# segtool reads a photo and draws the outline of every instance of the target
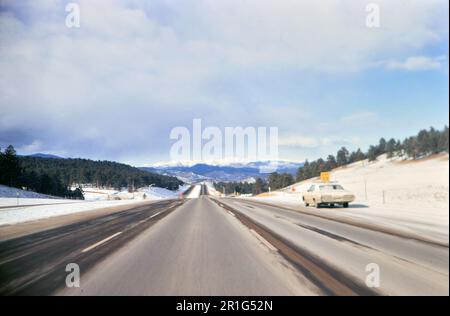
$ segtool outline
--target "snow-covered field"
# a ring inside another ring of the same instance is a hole
[[[448,241],[449,231],[449,158],[447,154],[442,154],[415,161],[398,159],[400,158],[387,159],[385,155],[379,157],[377,161],[373,162],[364,161],[355,163],[346,167],[336,169],[331,172],[331,181],[337,181],[356,195],[356,200],[348,209],[336,208],[331,209],[327,208],[322,209],[306,208],[312,212],[326,213],[335,215],[340,217],[353,218],[385,225],[392,227],[406,229],[418,233],[422,233],[434,238]],[[282,190],[252,198],[258,200],[293,207],[303,206],[302,195],[316,178],[295,184]]]

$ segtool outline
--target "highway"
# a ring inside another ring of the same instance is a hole
[[[449,295],[448,265],[449,259],[448,246],[395,235],[243,199],[211,197],[203,184],[198,190],[188,190],[183,199],[154,202],[103,216],[0,242],[0,295],[434,295]],[[81,268],[80,288],[69,288],[65,286],[67,263],[77,263]],[[373,264],[379,267],[379,286],[371,287],[366,282],[369,273],[367,266]],[[200,196],[191,196],[194,191]]]

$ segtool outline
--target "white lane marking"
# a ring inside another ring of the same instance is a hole
[[[161,212],[162,211],[158,212],[148,218],[152,218],[160,214]]]
[[[118,232],[92,245],[88,247],[83,250],[82,249],[82,253],[88,252],[89,251],[105,243],[119,235],[123,233],[122,232]]]
[[[274,251],[278,251],[277,249],[264,238],[255,231],[256,230],[250,229],[250,232],[262,243],[270,250],[276,252]]]

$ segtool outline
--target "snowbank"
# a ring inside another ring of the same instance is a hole
[[[129,204],[135,203],[138,201],[131,201],[98,201],[90,202],[82,201],[75,203],[69,203],[46,205],[39,205],[23,207],[13,207],[5,209],[0,209],[0,225],[8,225],[41,219],[57,216],[65,215],[82,212],[91,211],[104,208]]]

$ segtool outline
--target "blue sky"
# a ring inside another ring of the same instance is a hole
[[[380,28],[372,29],[365,27],[365,1],[299,1],[293,0],[209,1],[205,0],[161,1],[75,1],[81,8],[81,28],[65,27],[65,0],[20,1],[2,0],[0,7],[0,147],[13,143],[20,153],[46,152],[71,157],[117,160],[137,165],[146,165],[170,159],[169,153],[173,140],[169,139],[170,130],[177,126],[191,127],[193,118],[201,118],[205,126],[275,126],[279,128],[280,158],[290,160],[314,159],[334,152],[341,146],[365,149],[381,137],[403,138],[430,126],[441,128],[448,123],[448,0],[377,1],[380,7]]]

